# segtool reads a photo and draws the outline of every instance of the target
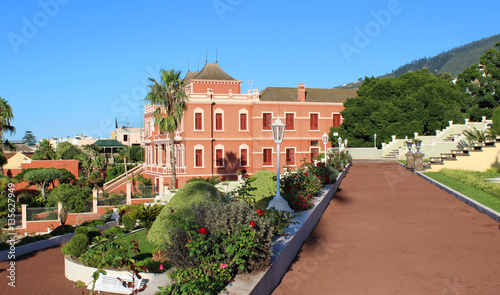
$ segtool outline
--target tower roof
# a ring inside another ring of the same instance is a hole
[[[198,71],[194,72],[192,72],[188,70],[188,72],[184,78],[183,81],[187,83],[189,83],[190,80],[194,78],[198,73],[199,75],[199,72]]]
[[[232,77],[222,70],[218,64],[219,63],[206,63],[204,67],[198,74],[190,78],[193,79],[214,80],[232,80],[237,81],[236,79]]]

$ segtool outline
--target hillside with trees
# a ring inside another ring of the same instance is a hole
[[[465,69],[477,63],[484,52],[494,47],[497,42],[500,42],[500,34],[494,36],[460,46],[439,54],[433,57],[425,57],[410,62],[385,75],[378,77],[379,78],[398,77],[409,72],[414,72],[423,69],[428,69],[429,73],[450,73],[453,78],[455,78]],[[335,88],[352,89],[359,88],[361,84],[358,80],[357,82],[349,83],[344,86],[340,86]]]

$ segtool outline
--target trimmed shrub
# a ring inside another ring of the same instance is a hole
[[[136,223],[136,219],[134,218],[130,212],[125,214],[124,214],[122,218],[122,221],[125,231],[132,231],[135,227]]]
[[[493,111],[492,118],[493,123],[492,128],[493,130],[497,132],[495,133],[500,133],[500,107],[498,107]]]
[[[172,198],[169,203],[165,206],[157,217],[150,230],[147,236],[147,240],[157,245],[163,245],[168,238],[167,233],[171,227],[168,223],[167,218],[170,214],[174,212],[180,216],[187,217],[191,215],[192,208],[193,204],[198,204],[207,201],[218,202],[223,201],[221,194],[214,185],[203,181],[195,181],[187,184],[178,191]]]
[[[238,199],[247,203],[251,205],[255,205],[256,208],[265,209],[268,205],[269,201],[275,196],[276,190],[276,173],[272,171],[264,170],[260,170],[247,180],[243,187],[237,191]]]
[[[89,244],[90,244],[89,239],[86,235],[82,234],[78,234],[74,236],[73,236],[70,241],[69,250],[70,255],[77,258],[79,257],[88,250]]]
[[[81,226],[80,226],[76,228],[74,232],[76,234],[74,235],[80,234],[87,235],[88,231],[87,227]]]

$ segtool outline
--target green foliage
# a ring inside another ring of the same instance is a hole
[[[124,164],[120,164],[109,168],[106,171],[106,177],[105,182],[107,182],[114,179],[125,172],[125,166]],[[132,165],[127,165],[127,169],[130,170],[134,168],[134,166]]]
[[[211,176],[206,178],[202,177],[194,177],[188,180],[187,181],[186,183],[194,182],[198,181],[202,181],[207,182],[211,184],[215,185],[219,183],[220,183],[220,178],[217,176]]]
[[[131,231],[135,228],[136,222],[136,220],[131,213],[125,213],[122,218],[122,222],[126,231]]]
[[[341,112],[344,119],[342,126],[330,129],[330,141],[335,144],[332,132],[339,132],[340,137],[349,139],[350,146],[359,147],[368,147],[373,146],[373,136],[376,132],[379,144],[390,141],[392,135],[413,137],[414,132],[424,135],[432,134],[448,125],[448,121],[462,122],[467,116],[466,112],[473,104],[472,99],[469,94],[465,93],[456,85],[448,81],[437,78],[425,70],[409,73],[396,78],[366,78],[363,84],[358,91],[358,97],[348,99],[344,104],[345,110]]]
[[[69,243],[69,251],[70,255],[77,258],[87,251],[90,243],[88,236],[83,234],[79,234],[72,237]]]
[[[313,173],[302,168],[298,168],[294,173],[291,173],[283,177],[280,184],[283,198],[288,201],[289,207],[295,211],[300,211],[307,210],[313,207],[314,203],[312,197],[318,193],[322,186],[321,180]]]
[[[113,226],[107,229],[103,232],[103,236],[107,238],[111,238],[118,235],[119,233],[123,233],[124,231],[125,230],[117,226]]]
[[[177,268],[172,272],[170,276],[176,283],[166,287],[159,287],[160,292],[156,293],[162,295],[168,295],[179,294],[192,295],[219,294],[231,280],[232,276],[229,269],[223,268],[219,265],[209,264],[196,268],[189,268],[185,269]]]
[[[70,212],[74,213],[78,213],[87,212],[88,207],[92,199],[92,191],[90,188],[86,187],[80,189],[76,185],[64,184],[60,184],[49,194],[48,198],[49,204],[55,204],[60,201],[68,210]]]
[[[491,129],[495,130],[497,134],[500,134],[500,107],[496,107],[492,115],[493,125]]]
[[[53,148],[49,141],[50,140],[45,139],[39,144],[38,149],[37,149],[32,157],[32,160],[55,160],[56,158],[56,153]]]
[[[36,144],[36,138],[33,134],[32,131],[25,131],[25,134],[22,139],[26,141],[26,145],[30,147],[34,147]]]
[[[474,102],[477,106],[480,112],[476,111],[472,120],[480,120],[482,115],[491,117],[494,109],[500,106],[500,51],[495,48],[491,48],[484,53],[480,58],[480,65],[476,64],[471,66],[458,75],[457,85],[472,95]]]
[[[147,237],[148,241],[152,242],[158,245],[162,245],[167,237],[167,234],[171,227],[168,222],[167,218],[172,211],[176,212],[178,214],[186,217],[191,215],[192,205],[207,201],[216,202],[222,201],[221,193],[213,185],[206,182],[193,182],[185,185],[176,193],[165,207],[161,211],[150,230]]]
[[[46,198],[45,191],[49,184],[62,177],[62,172],[55,168],[48,168],[46,169],[35,169],[28,172],[23,176],[24,180],[28,181],[31,185],[35,184],[40,187],[42,192],[42,196],[44,199]]]
[[[236,192],[238,200],[243,201],[248,204],[253,206],[254,205],[258,208],[262,209],[266,208],[270,199],[275,195],[276,191],[276,173],[272,171],[264,170],[260,170],[251,177],[247,179],[241,188]]]
[[[87,227],[83,226],[80,226],[76,228],[74,232],[76,234],[74,235],[80,234],[87,235],[88,231]]]
[[[487,173],[479,173],[471,171],[463,170],[440,169],[440,173],[448,177],[461,182],[468,185],[486,192],[500,199],[500,187],[498,184],[490,182],[486,182],[484,178],[488,178],[493,177]]]
[[[157,204],[151,205],[147,205],[141,204],[141,206],[132,212],[133,216],[137,219],[138,219],[140,223],[146,230],[150,229],[157,217],[161,212],[164,206],[162,205]]]
[[[61,143],[57,145],[55,152],[55,159],[60,159],[65,160],[76,159],[76,156],[82,153],[79,149],[69,142],[66,141]]]
[[[477,130],[474,126],[474,129],[468,129],[464,130],[463,134],[465,135],[467,140],[470,142],[474,142],[481,143],[485,141],[485,139],[487,139],[491,137],[486,131],[482,130]]]
[[[232,278],[237,273],[251,272],[261,270],[269,265],[272,254],[270,246],[274,230],[271,224],[271,219],[260,216],[251,208],[240,202],[224,203],[218,203],[206,202],[193,207],[193,216],[186,218],[172,213],[169,218],[175,227],[169,234],[170,242],[166,244],[166,250],[172,262],[176,267],[171,276],[177,283],[164,290],[165,294],[173,294],[178,291],[182,294],[218,294]]]

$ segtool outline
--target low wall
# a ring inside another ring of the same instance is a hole
[[[74,235],[72,232],[67,234],[53,237],[48,239],[35,242],[20,246],[14,246],[13,252],[16,257],[29,253],[39,250],[49,248],[69,241]],[[116,221],[111,221],[101,226],[95,226],[101,231],[102,231],[114,225],[116,225]],[[8,260],[9,252],[10,250],[0,251],[0,261]]]
[[[92,282],[92,277],[93,273],[97,270],[97,268],[86,266],[72,259],[69,255],[65,255],[65,277],[69,280],[76,282],[77,281],[81,281],[88,285],[88,284]],[[131,273],[128,271],[122,271],[105,269],[108,276],[125,277],[131,276]],[[162,274],[148,273],[141,273],[140,274],[143,279],[150,281]]]
[[[347,150],[352,157],[352,158],[357,160],[360,159],[382,159],[383,154],[381,149],[369,148],[349,148],[348,146]]]
[[[300,224],[294,224],[287,228],[286,232],[290,236],[281,236],[274,240],[272,247],[273,253],[272,265],[266,270],[257,273],[249,274],[239,275],[227,286],[226,290],[220,293],[225,295],[270,294],[279,284],[282,278],[304,243],[307,239],[319,221],[341,183],[351,166],[350,163],[343,172],[339,176],[334,184],[325,187],[317,198],[318,201],[312,209],[301,212],[300,216],[295,217],[292,221],[298,221]]]

